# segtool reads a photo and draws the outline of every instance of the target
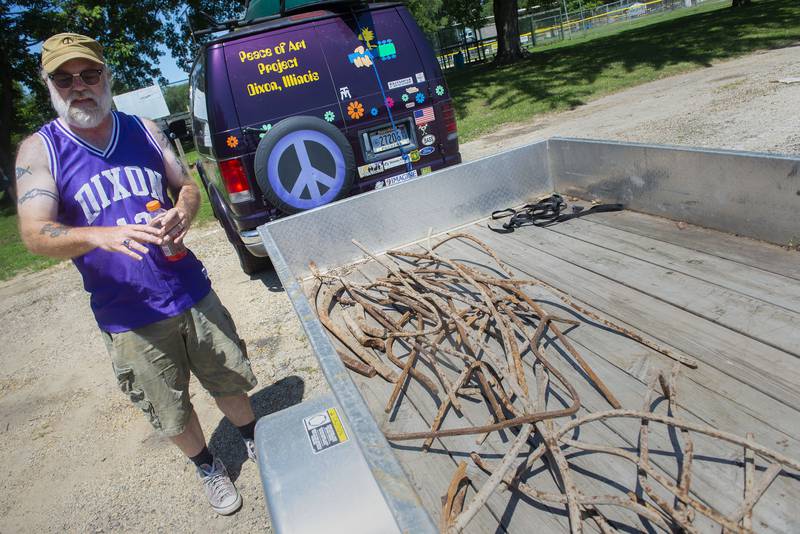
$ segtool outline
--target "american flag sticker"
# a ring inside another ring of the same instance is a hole
[[[415,123],[417,126],[429,123],[435,120],[435,115],[434,111],[432,107],[428,107],[423,109],[417,110],[414,111],[414,117]]]

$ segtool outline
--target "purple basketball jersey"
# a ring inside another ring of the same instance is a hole
[[[38,132],[48,150],[50,167],[56,183],[60,199],[57,221],[72,227],[146,224],[150,219],[145,203],[158,199],[166,210],[174,206],[166,191],[166,176],[161,148],[138,117],[112,111],[113,129],[109,145],[103,150],[96,149],[73,134],[58,119],[46,125]],[[181,313],[195,304],[208,294],[210,285],[205,269],[192,252],[177,262],[168,262],[158,246],[148,245],[149,251],[140,262],[120,253],[96,249],[72,260],[82,275],[85,289],[91,294],[91,306],[100,329],[113,333],[131,330]]]

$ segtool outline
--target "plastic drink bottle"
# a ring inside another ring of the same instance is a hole
[[[181,260],[189,253],[183,243],[178,244],[171,241],[168,243],[163,243],[160,247],[167,260],[172,262]],[[160,226],[161,224],[159,220],[166,212],[158,200],[152,200],[145,205],[151,217],[151,223]],[[180,234],[180,230],[177,229],[169,234],[172,238]]]

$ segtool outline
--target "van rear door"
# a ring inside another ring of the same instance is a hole
[[[425,39],[417,27],[409,28],[402,7],[387,7],[357,12],[357,19],[351,15],[317,22],[318,37],[325,42],[325,53],[349,138],[353,141],[359,166],[359,177],[363,179],[380,174],[398,174],[406,170],[406,166],[400,157],[401,151],[414,154],[413,166],[421,168],[425,162],[416,163],[420,160],[419,150],[431,161],[435,159],[433,143],[434,121],[437,115],[431,104],[437,97],[430,85],[427,71],[436,58],[422,58],[419,50],[430,50],[426,43],[418,46],[414,39]],[[390,125],[389,109],[399,132],[394,132]],[[429,145],[421,143],[424,137]]]
[[[312,22],[266,32],[225,43],[225,55],[234,103],[241,125],[266,129],[283,118],[295,115],[308,115],[331,119],[332,112],[339,118],[337,95],[326,64],[324,49],[327,44],[318,36]]]

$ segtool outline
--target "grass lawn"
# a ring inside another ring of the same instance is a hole
[[[39,270],[56,264],[59,260],[35,256],[29,253],[22,243],[18,233],[16,212],[13,207],[0,209],[0,281],[5,280],[24,270]]]
[[[447,72],[447,79],[456,109],[461,142],[470,141],[505,124],[527,120],[540,114],[573,108],[604,95],[646,82],[711,65],[713,61],[733,58],[759,50],[783,47],[800,41],[800,2],[781,0],[755,0],[750,7],[731,9],[729,0],[642,18],[634,22],[607,26],[579,37],[535,48],[529,58],[511,66],[497,67],[490,64],[472,64],[461,70]]]
[[[39,270],[55,264],[61,261],[31,254],[25,248],[19,236],[16,212],[14,208],[2,208],[0,212],[0,281],[6,280],[21,272]],[[200,182],[197,171],[192,169],[191,174],[200,186],[202,199],[200,208],[193,224],[195,228],[215,221],[205,190]],[[197,151],[191,151],[186,154],[187,160],[190,165],[197,160]]]
[[[198,172],[193,167],[198,158],[198,154],[196,150],[186,152],[186,159],[188,164],[192,167],[190,172],[196,183],[200,186],[201,198],[201,204],[193,224],[196,227],[212,222],[216,222],[212,210],[206,191],[200,179]]]

